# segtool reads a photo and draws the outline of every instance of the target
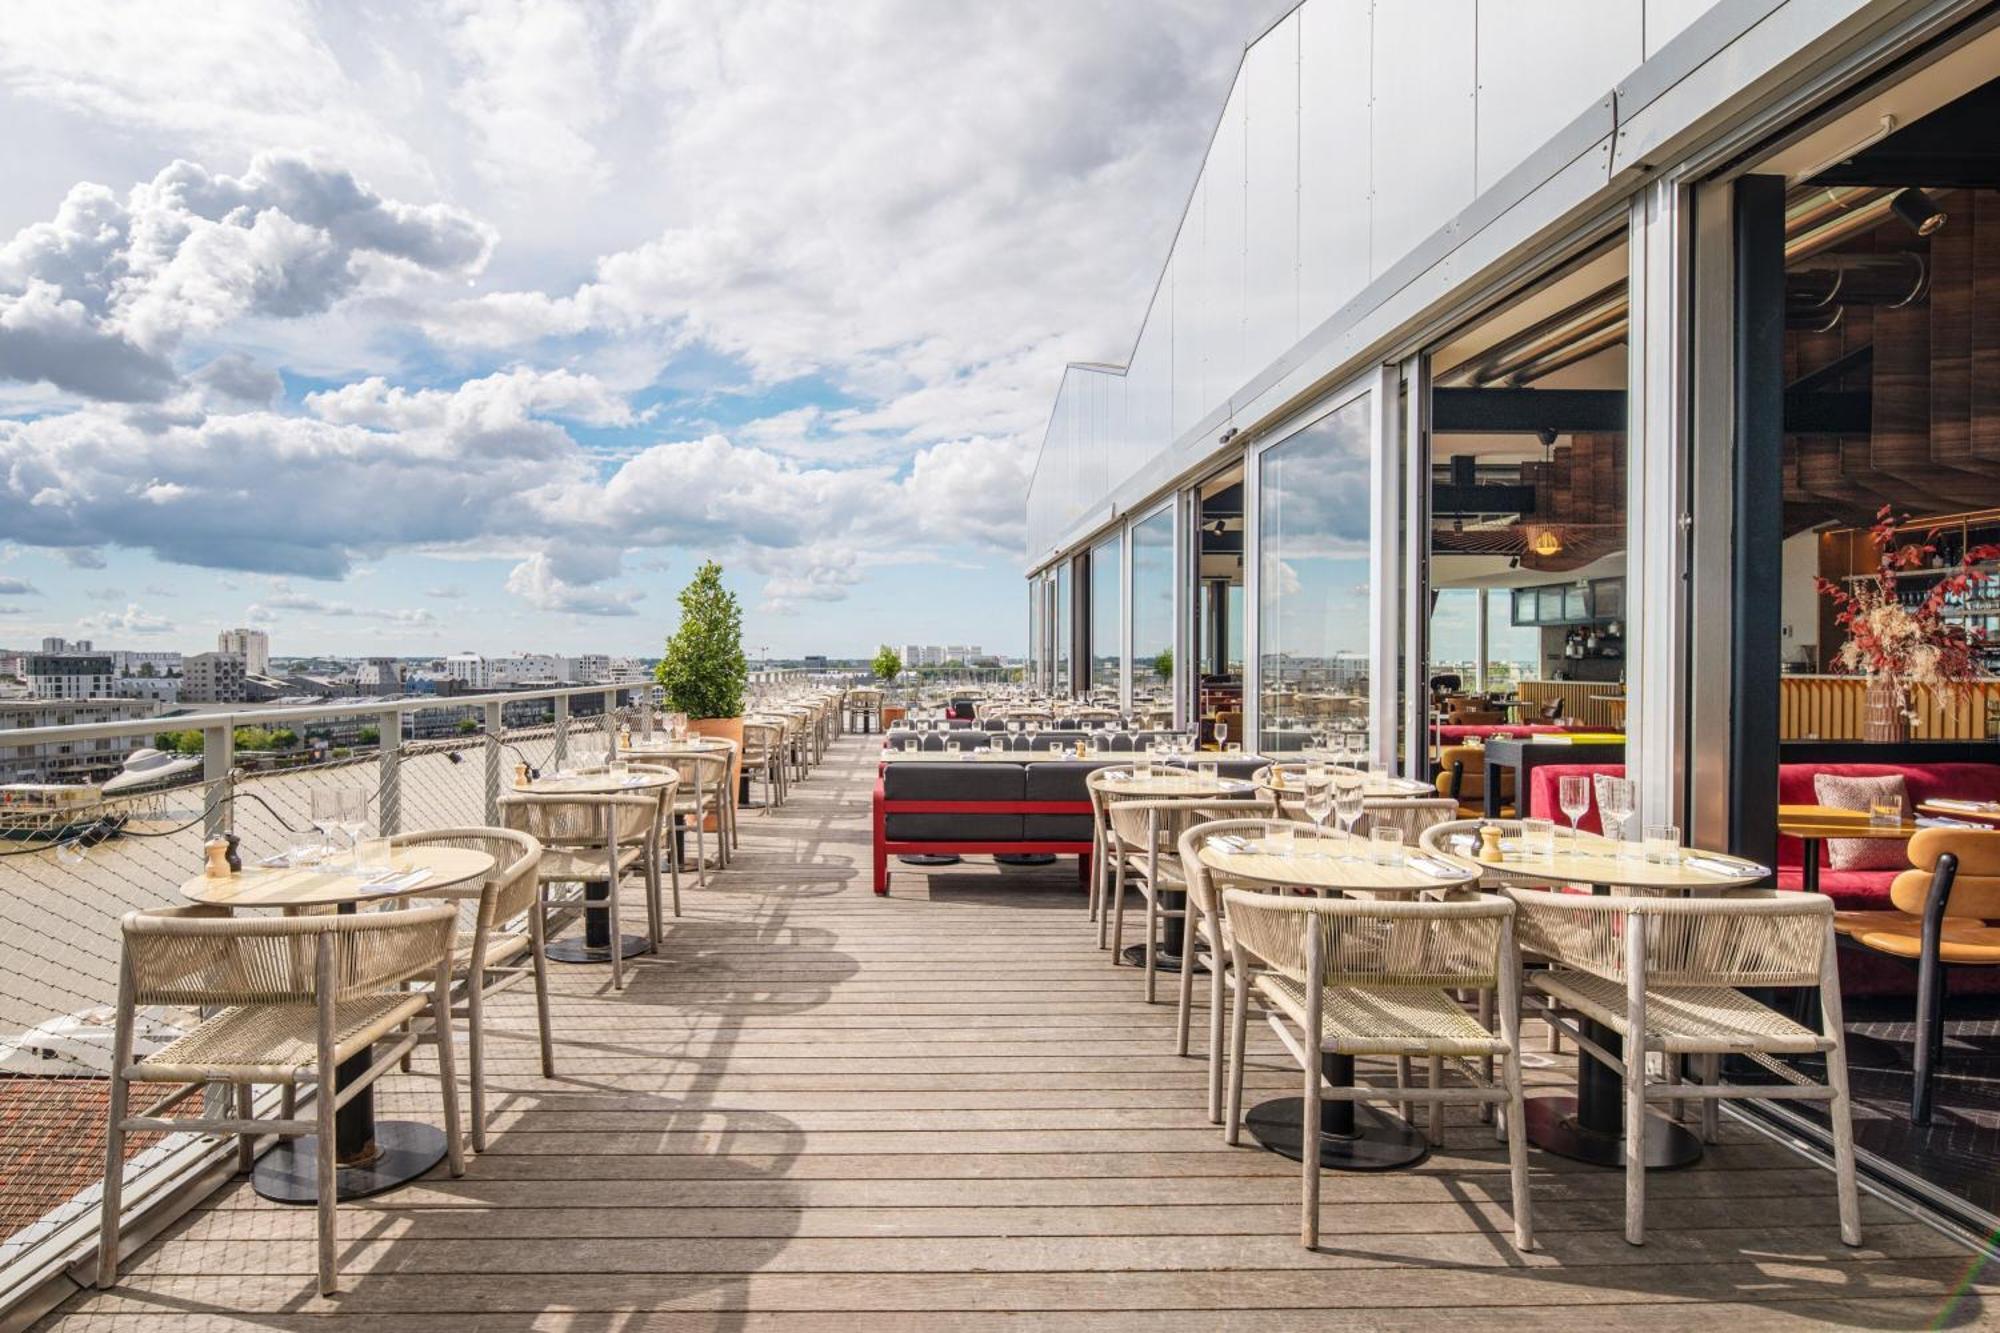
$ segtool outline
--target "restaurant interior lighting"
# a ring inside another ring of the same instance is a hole
[[[1911,187],[1900,192],[1891,200],[1891,209],[1919,236],[1929,236],[1941,228],[1947,221],[1947,214],[1922,189]]]

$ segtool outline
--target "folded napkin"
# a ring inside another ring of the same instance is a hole
[[[1989,826],[1972,821],[1936,816],[1920,816],[1914,821],[1919,828],[1943,827],[1948,828],[1983,829]]]
[[[1934,807],[1971,812],[1990,812],[1996,809],[1995,802],[1977,801],[1955,798],[1935,798],[1925,803]]]
[[[1441,878],[1459,878],[1463,876],[1464,870],[1450,863],[1423,856],[1410,856],[1406,862],[1409,868],[1425,875]]]
[[[1693,856],[1685,859],[1682,864],[1705,873],[1742,877],[1762,877],[1771,873],[1768,868],[1756,863],[1748,862],[1728,861],[1708,856]]]
[[[389,874],[381,878],[372,878],[363,887],[370,893],[390,894],[404,892],[428,879],[432,872],[428,867],[418,867],[407,871]]]
[[[1213,835],[1206,840],[1209,847],[1228,852],[1241,853],[1249,851],[1249,843],[1238,835]]]

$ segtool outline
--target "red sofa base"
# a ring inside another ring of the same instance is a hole
[[[889,841],[886,835],[886,817],[891,814],[968,814],[1091,815],[1093,811],[1089,801],[889,801],[884,796],[884,783],[878,777],[873,798],[873,892],[878,896],[886,896],[889,888],[889,860],[891,856],[932,854],[941,855],[1075,855],[1079,857],[1079,884],[1088,889],[1095,842],[1060,840],[955,840]]]

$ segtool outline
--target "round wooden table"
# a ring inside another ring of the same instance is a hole
[[[678,775],[669,773],[631,772],[619,773],[608,770],[596,773],[547,777],[533,780],[522,790],[530,794],[593,796],[618,795],[655,795],[678,784]],[[548,959],[568,963],[596,963],[610,961],[612,946],[608,902],[613,888],[610,880],[591,880],[584,884],[584,937],[549,942],[544,949]],[[622,933],[618,942],[621,957],[633,957],[646,951],[651,945],[645,936]]]
[[[1867,811],[1815,805],[1780,805],[1777,830],[1781,835],[1796,837],[1802,841],[1801,888],[1810,892],[1819,892],[1820,844],[1830,838],[1907,841],[1920,829],[1913,819],[1892,823],[1876,823]]]
[[[1379,865],[1368,858],[1368,844],[1348,839],[1295,839],[1291,853],[1273,852],[1267,839],[1238,836],[1206,839],[1197,855],[1204,866],[1228,878],[1282,888],[1307,887],[1324,894],[1366,891],[1410,894],[1475,886],[1481,877],[1478,869],[1444,856],[1400,849],[1393,863]],[[1407,1121],[1378,1108],[1344,1100],[1322,1100],[1320,1165],[1335,1170],[1376,1171],[1398,1168],[1421,1161],[1431,1149],[1427,1137]],[[1303,1097],[1280,1097],[1250,1108],[1243,1123],[1261,1146],[1295,1161],[1302,1157]],[[1320,1056],[1321,1074],[1334,1087],[1352,1086],[1354,1056],[1323,1051]]]
[[[368,876],[343,867],[252,868],[224,879],[194,878],[180,886],[183,896],[197,903],[234,909],[305,909],[332,906],[341,914],[352,914],[365,901],[398,901],[411,894],[463,884],[491,874],[496,862],[490,854],[476,850],[436,846],[408,846],[393,848],[388,862],[398,878],[371,883]],[[375,1119],[374,1084],[359,1091],[336,1112],[336,1197],[343,1200],[367,1197],[399,1186],[426,1173],[445,1156],[447,1145],[443,1131],[426,1123]],[[257,1194],[277,1202],[309,1204],[318,1202],[317,1135],[283,1138],[257,1160],[251,1182]],[[343,1088],[370,1072],[373,1051],[360,1051],[337,1066],[337,1087]]]
[[[1952,819],[1988,825],[2000,825],[2000,803],[1941,800],[1920,802],[1916,808],[1920,814],[1937,818]]]
[[[1771,877],[1768,868],[1726,854],[1678,848],[1671,862],[1619,855],[1623,844],[1594,833],[1558,834],[1555,853],[1547,857],[1529,857],[1520,851],[1518,837],[1503,838],[1502,849],[1509,859],[1498,864],[1475,861],[1486,883],[1587,884],[1598,894],[1614,889],[1648,893],[1687,893],[1725,891],[1760,886]],[[1525,1109],[1529,1142],[1552,1153],[1596,1166],[1619,1169],[1624,1167],[1623,1083],[1609,1068],[1579,1052],[1576,1096],[1530,1098]],[[1647,1111],[1644,1155],[1647,1168],[1665,1169],[1686,1166],[1700,1159],[1704,1150],[1700,1138],[1673,1121],[1651,1110]],[[1588,1018],[1578,1020],[1588,1038],[1622,1058],[1624,1040],[1616,1032]],[[1688,863],[1691,858],[1738,868],[1736,873],[1711,872]],[[1453,852],[1470,859],[1471,851],[1453,845]]]

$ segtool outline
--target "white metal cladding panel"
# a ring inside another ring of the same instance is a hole
[[[1521,6],[1501,0],[1479,0],[1477,19],[1477,77],[1476,190],[1486,190],[1566,126],[1643,61],[1644,0],[1535,0],[1533,23],[1523,23]]]
[[[1204,210],[1202,192],[1197,188],[1181,228],[1170,271],[1173,284],[1173,377],[1171,431],[1177,439],[1200,419],[1207,407],[1202,384],[1203,357],[1198,335],[1200,307],[1204,298],[1200,243]]]
[[[1704,13],[1715,7],[1718,0],[1643,0],[1644,23],[1643,38],[1643,58],[1650,59],[1669,41],[1683,31]]]
[[[1379,3],[1374,10],[1372,139],[1371,278],[1377,276],[1470,203],[1474,197],[1476,4],[1472,0],[1428,0],[1422,4]]]
[[[1299,26],[1300,294],[1299,324],[1302,334],[1316,327],[1364,288],[1371,274],[1369,221],[1372,22],[1368,0],[1310,0],[1296,13]]]
[[[1243,323],[1246,231],[1245,224],[1246,159],[1245,150],[1245,92],[1240,78],[1225,104],[1204,171],[1204,232],[1202,250],[1205,289],[1209,297],[1201,316],[1200,339],[1204,357],[1204,413],[1253,374],[1244,353]]]
[[[1243,349],[1246,378],[1287,351],[1298,339],[1299,186],[1299,17],[1296,10],[1248,52],[1241,81],[1245,102],[1246,164]]]

